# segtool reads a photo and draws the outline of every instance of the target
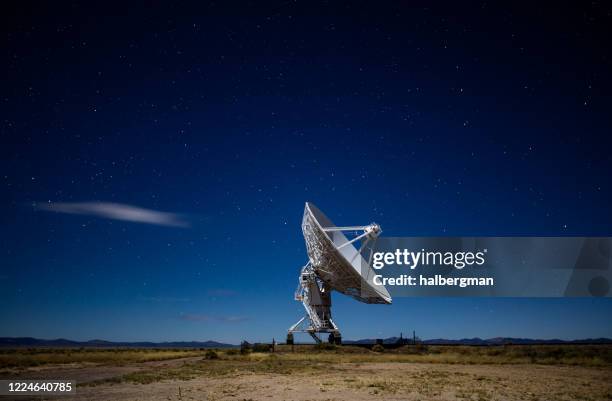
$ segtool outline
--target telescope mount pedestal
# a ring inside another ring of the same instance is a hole
[[[299,332],[308,333],[318,344],[323,342],[316,333],[329,333],[328,340],[330,344],[341,344],[341,335],[337,326],[333,321],[331,315],[331,287],[318,278],[314,270],[309,262],[301,271],[298,288],[295,293],[295,300],[301,301],[306,311],[306,316],[302,317],[299,321],[289,328],[287,338],[287,344],[293,344],[293,334]]]

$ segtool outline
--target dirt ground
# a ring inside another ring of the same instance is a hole
[[[268,400],[345,400],[349,401],[370,400],[531,400],[563,401],[568,400],[612,400],[612,368],[527,364],[506,364],[500,365],[382,362],[342,363],[319,366],[315,369],[295,370],[283,373],[236,370],[217,375],[213,371],[184,380],[173,379],[154,381],[144,384],[127,381],[109,382],[104,379],[141,371],[160,372],[191,364],[195,358],[184,358],[177,360],[139,363],[126,366],[86,366],[49,367],[42,369],[29,369],[19,377],[73,378],[80,382],[75,395],[62,398],[72,400]],[[98,380],[97,385],[83,385],[85,381]],[[63,399],[56,396],[45,399]]]
[[[189,357],[170,360],[144,362],[140,363],[131,363],[124,366],[102,365],[90,363],[74,363],[59,365],[52,365],[37,367],[33,367],[23,370],[7,370],[0,374],[0,379],[10,379],[17,378],[25,380],[44,379],[49,380],[58,379],[73,380],[79,383],[86,383],[96,381],[102,381],[145,370],[156,369],[162,370],[179,366],[201,360],[203,357]]]

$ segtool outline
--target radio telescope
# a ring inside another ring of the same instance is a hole
[[[288,329],[287,344],[293,344],[293,334],[299,332],[309,333],[318,344],[322,341],[316,333],[329,333],[329,343],[341,344],[341,334],[331,315],[331,291],[335,290],[365,303],[390,304],[392,300],[385,286],[375,284],[373,280],[376,273],[370,266],[376,240],[382,229],[375,223],[365,226],[336,227],[313,203],[306,203],[302,224],[302,229],[306,244],[309,261],[302,269],[299,278],[299,284],[295,293],[295,300],[301,301],[306,311],[306,315]],[[345,233],[354,235],[353,239],[348,239]],[[359,245],[358,250],[354,245]]]

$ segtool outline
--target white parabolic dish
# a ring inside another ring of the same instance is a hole
[[[322,280],[333,289],[365,303],[389,304],[393,301],[385,286],[375,284],[373,280],[376,273],[353,244],[346,244],[350,240],[340,231],[328,231],[336,227],[327,216],[311,203],[306,203],[302,225],[303,234],[306,241],[307,251],[311,264],[318,276]]]

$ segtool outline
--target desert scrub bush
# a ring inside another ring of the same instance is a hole
[[[225,351],[226,355],[237,355],[241,352],[239,350],[235,348],[232,348]]]
[[[211,360],[215,359],[219,359],[219,357],[216,351],[211,349],[208,349],[205,354],[205,359]]]
[[[384,346],[380,344],[376,344],[372,347],[372,351],[379,353],[381,353],[385,351]]]

